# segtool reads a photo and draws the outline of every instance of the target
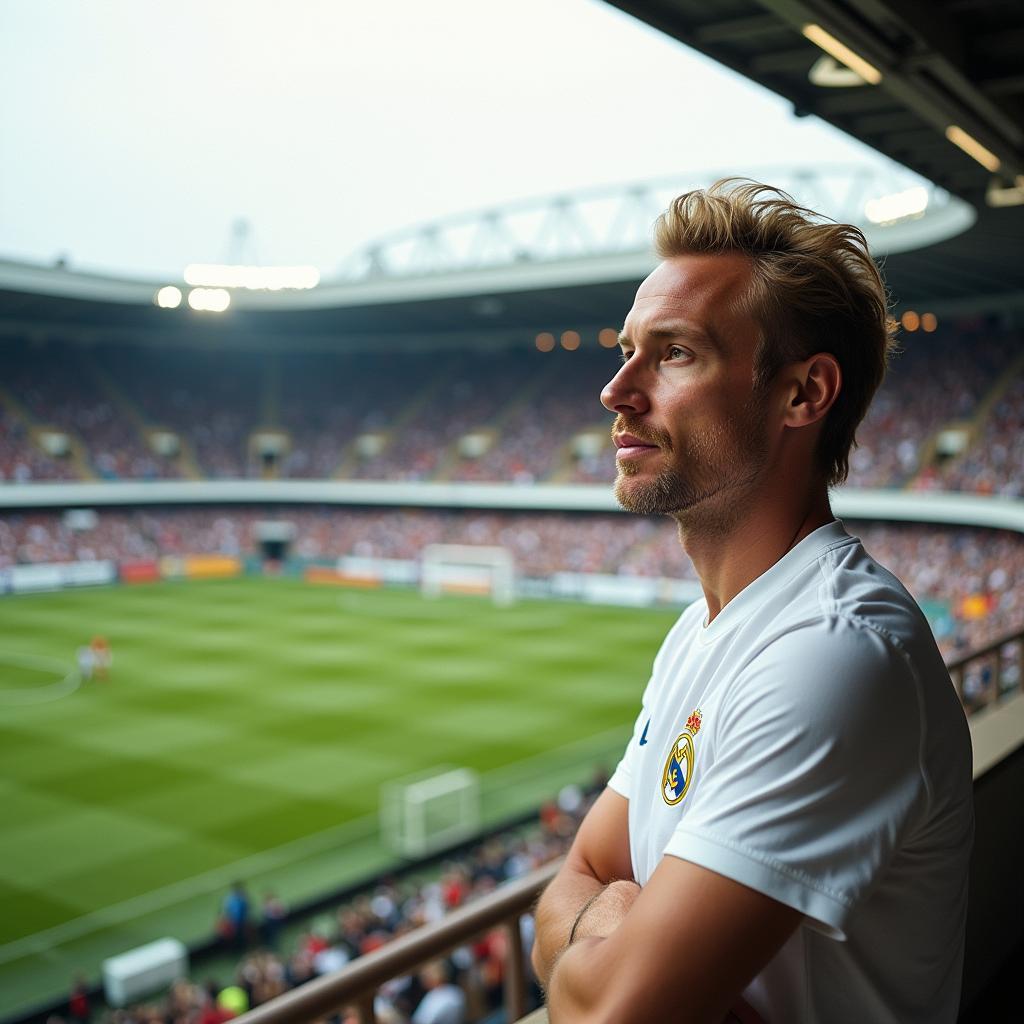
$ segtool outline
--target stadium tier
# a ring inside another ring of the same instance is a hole
[[[507,482],[604,482],[614,478],[613,454],[608,438],[609,416],[597,401],[602,385],[615,373],[617,355],[592,339],[575,351],[537,352],[532,336],[515,346],[488,352],[474,349],[351,354],[215,351],[137,346],[7,343],[0,397],[0,473],[9,481],[74,479],[265,478]],[[1020,489],[1020,425],[1024,419],[1024,376],[1017,333],[982,320],[953,323],[933,333],[904,334],[902,352],[859,432],[859,447],[851,459],[852,486],[934,488],[1016,495]]]

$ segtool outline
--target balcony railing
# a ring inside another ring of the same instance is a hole
[[[559,860],[504,885],[489,895],[453,912],[436,924],[414,931],[359,959],[337,973],[312,981],[255,1009],[238,1019],[238,1024],[303,1024],[352,1006],[356,1008],[361,1024],[375,1024],[374,999],[378,989],[386,982],[411,971],[494,927],[503,927],[507,937],[504,982],[505,1021],[520,1021],[526,1010],[527,976],[519,919],[530,911],[543,888],[559,869]],[[1021,689],[1021,668],[1024,661],[1024,632],[1014,632],[948,665],[950,674],[968,715]],[[537,1012],[536,1024],[547,1019],[541,1010]],[[535,1024],[534,1014],[521,1024]]]
[[[356,1007],[361,1024],[376,1024],[374,1001],[377,991],[386,981],[405,974],[463,944],[482,933],[499,926],[504,929],[507,939],[504,978],[504,1003],[507,1021],[518,1021],[526,1011],[527,973],[520,924],[520,918],[531,910],[540,892],[557,871],[560,861],[555,861],[504,885],[489,895],[456,910],[434,925],[418,929],[357,960],[336,973],[311,981],[260,1006],[238,1018],[238,1024],[301,1024],[336,1013],[349,1006]]]
[[[1021,669],[1024,664],[1024,630],[1007,635],[951,663],[948,668],[955,687],[968,715],[996,702],[1021,689],[1022,679]]]

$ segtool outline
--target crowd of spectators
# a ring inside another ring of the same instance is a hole
[[[224,903],[235,908],[237,931],[224,935],[225,946],[243,951],[232,976],[178,981],[163,998],[94,1015],[103,1024],[220,1024],[303,983],[336,970],[406,934],[494,891],[496,887],[554,860],[566,851],[581,819],[606,781],[602,768],[587,787],[568,786],[540,809],[537,821],[492,835],[464,854],[450,857],[435,868],[422,868],[401,877],[388,877],[335,907],[289,927],[288,915],[275,895],[266,895],[259,916],[237,909],[248,899],[243,885],[235,884]],[[507,936],[499,926],[414,973],[386,983],[375,998],[375,1011],[381,1024],[468,1024],[501,1019]],[[533,936],[532,917],[523,917],[520,930],[528,958]],[[343,1008],[338,1017],[340,1024],[358,1024],[353,1008]],[[50,1024],[66,1024],[62,1018],[52,1018]],[[535,1002],[540,991],[531,985]]]
[[[174,478],[181,475],[176,460],[158,456],[149,447],[144,436],[123,409],[116,408],[91,364],[92,352],[80,350],[74,346],[27,346],[10,364],[4,383],[26,410],[35,426],[62,432],[82,443],[91,469],[101,480]],[[29,471],[21,479],[73,479],[78,475],[67,458],[51,458],[42,463],[29,461]],[[31,442],[22,423],[23,434],[16,448],[23,457],[35,455],[39,448]]]
[[[1024,492],[1024,372],[1014,378],[1005,392],[994,405],[975,441],[961,458],[951,460],[936,473],[931,485],[944,490],[1000,495],[1004,497],[1020,498]]]
[[[666,518],[605,514],[466,511],[423,509],[371,510],[329,506],[271,508],[199,507],[100,511],[92,527],[81,530],[74,517],[58,512],[10,513],[0,516],[0,568],[21,563],[155,559],[165,555],[215,553],[241,557],[260,555],[260,523],[285,520],[295,527],[290,554],[307,562],[330,564],[343,556],[416,560],[427,543],[452,543],[500,546],[512,552],[519,575],[546,579],[562,571],[695,580],[695,569],[678,544],[674,524]],[[1012,532],[938,525],[852,524],[870,551],[902,580],[914,596],[929,609],[941,650],[950,659],[1024,627],[1024,537]]]
[[[614,476],[613,451],[607,435],[611,417],[599,404],[600,389],[617,369],[617,353],[590,342],[574,351],[537,352],[530,337],[514,347],[397,351],[295,353],[130,346],[10,343],[5,385],[21,406],[3,411],[0,470],[8,480],[75,478],[77,474],[67,459],[45,457],[31,437],[30,426],[45,425],[68,431],[80,444],[91,472],[103,479],[153,479],[186,476],[183,459],[154,454],[145,433],[155,427],[177,434],[191,466],[208,479],[280,477],[323,479],[338,476],[358,479],[608,483]],[[850,481],[854,486],[899,487],[912,484],[1017,495],[1024,412],[1024,387],[1019,380],[991,410],[966,454],[944,466],[934,461],[930,441],[944,424],[971,421],[1019,352],[1020,336],[981,319],[902,336],[902,349],[858,434],[859,447],[852,455]],[[254,433],[277,430],[286,440],[278,457],[265,458],[253,446]],[[486,437],[478,452],[465,451],[464,439],[473,433]]]

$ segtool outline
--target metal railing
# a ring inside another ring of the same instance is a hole
[[[520,926],[520,918],[531,910],[540,892],[556,872],[562,860],[557,860],[504,885],[492,893],[452,912],[434,925],[417,929],[358,959],[338,972],[306,983],[238,1017],[238,1024],[301,1024],[354,1007],[359,1015],[360,1024],[376,1024],[374,1000],[378,989],[386,982],[439,957],[476,936],[495,927],[502,927],[506,937],[506,957],[504,975],[504,1003],[507,1022],[518,1021],[526,1013],[527,973]]]
[[[1024,660],[1024,631],[1018,631],[1006,635],[986,646],[950,663],[948,667],[954,686],[968,715],[994,703],[1021,689]]]

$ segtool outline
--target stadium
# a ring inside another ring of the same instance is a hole
[[[901,350],[857,435],[848,482],[831,496],[836,513],[924,609],[972,730],[976,816],[961,1021],[1007,1020],[1021,944],[1024,734],[1024,121],[1019,57],[1024,18],[999,0],[944,3],[931,14],[899,4],[736,2],[712,6],[683,1],[612,5],[849,134],[888,159],[884,166],[753,164],[536,197],[417,224],[363,246],[331,277],[310,266],[194,264],[169,277],[96,273],[20,259],[0,259],[0,698],[5,816],[0,827],[0,1020],[212,1024],[248,1011],[251,1022],[410,1020],[427,991],[453,982],[464,994],[464,1021],[514,1022],[539,1006],[524,955],[533,903],[628,740],[653,653],[681,611],[703,593],[668,518],[625,514],[615,500],[611,418],[596,398],[618,366],[619,329],[638,285],[654,266],[650,225],[674,195],[740,171],[788,190],[798,201],[864,230],[893,299]],[[444,956],[447,983],[420,969]]]

